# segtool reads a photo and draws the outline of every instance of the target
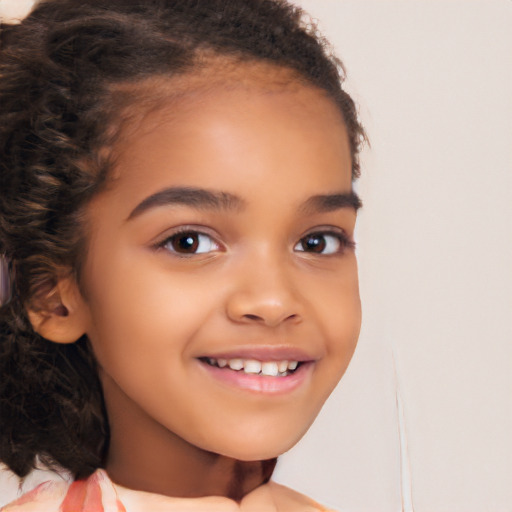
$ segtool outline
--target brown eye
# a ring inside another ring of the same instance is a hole
[[[217,250],[218,246],[214,240],[209,236],[203,233],[195,232],[181,232],[170,237],[164,242],[163,247],[174,253],[185,254],[202,254]]]
[[[199,244],[198,235],[194,233],[187,233],[185,234],[181,234],[173,237],[171,241],[172,248],[177,252],[186,252],[195,253]]]
[[[295,251],[319,254],[333,254],[339,252],[343,246],[344,240],[342,234],[326,233],[313,233],[306,236],[299,241],[294,248]]]
[[[327,244],[324,236],[320,235],[310,235],[302,240],[302,246],[305,251],[311,252],[322,253],[324,250]]]

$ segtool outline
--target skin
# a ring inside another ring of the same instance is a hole
[[[270,478],[277,456],[288,450],[303,436],[343,374],[356,347],[361,317],[356,260],[352,242],[357,209],[338,199],[352,194],[350,151],[345,126],[336,105],[321,91],[304,85],[268,85],[268,75],[239,86],[218,84],[149,113],[117,143],[114,179],[110,187],[93,199],[87,210],[89,249],[82,276],[82,295],[75,290],[68,317],[60,319],[76,334],[87,333],[99,364],[111,431],[106,469],[115,482],[129,488],[176,497],[222,496],[237,501]],[[214,377],[199,357],[275,350],[298,351],[309,361],[301,381],[294,389],[276,393],[229,384]],[[182,204],[171,194],[156,202],[153,196],[164,190],[184,187],[230,197],[216,205],[195,196],[195,204]],[[200,242],[198,251],[181,250],[176,233],[181,228]],[[314,242],[327,245],[318,253],[305,243],[306,235],[317,232]],[[330,207],[317,196],[336,196]]]

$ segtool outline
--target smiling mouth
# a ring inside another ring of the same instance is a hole
[[[251,375],[257,375],[273,377],[285,377],[293,374],[304,362],[289,360],[273,361],[261,361],[254,359],[248,359],[236,358],[228,359],[220,358],[202,357],[198,359],[211,367],[234,371]]]

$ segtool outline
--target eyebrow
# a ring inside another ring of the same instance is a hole
[[[149,209],[161,206],[177,204],[184,205],[203,210],[237,210],[244,206],[244,201],[237,196],[226,192],[211,191],[206,189],[190,187],[171,187],[162,190],[146,198],[133,209],[127,219],[130,220],[140,215]]]
[[[170,187],[155,193],[146,198],[135,207],[128,216],[127,220],[131,220],[148,210],[157,207],[177,204],[204,210],[239,210],[246,204],[239,196],[225,192],[192,187]],[[355,192],[351,191],[347,193],[316,195],[309,198],[298,208],[301,212],[308,213],[329,212],[344,208],[352,208],[357,211],[363,204]]]
[[[356,211],[362,207],[362,202],[358,195],[353,191],[349,191],[351,192],[320,195],[316,195],[309,198],[300,206],[300,210],[305,213],[325,213],[334,211],[345,208],[351,208]]]

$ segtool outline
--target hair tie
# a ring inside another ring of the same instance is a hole
[[[10,262],[5,255],[0,255],[0,307],[4,306],[9,302],[12,297],[12,273],[11,266]]]

